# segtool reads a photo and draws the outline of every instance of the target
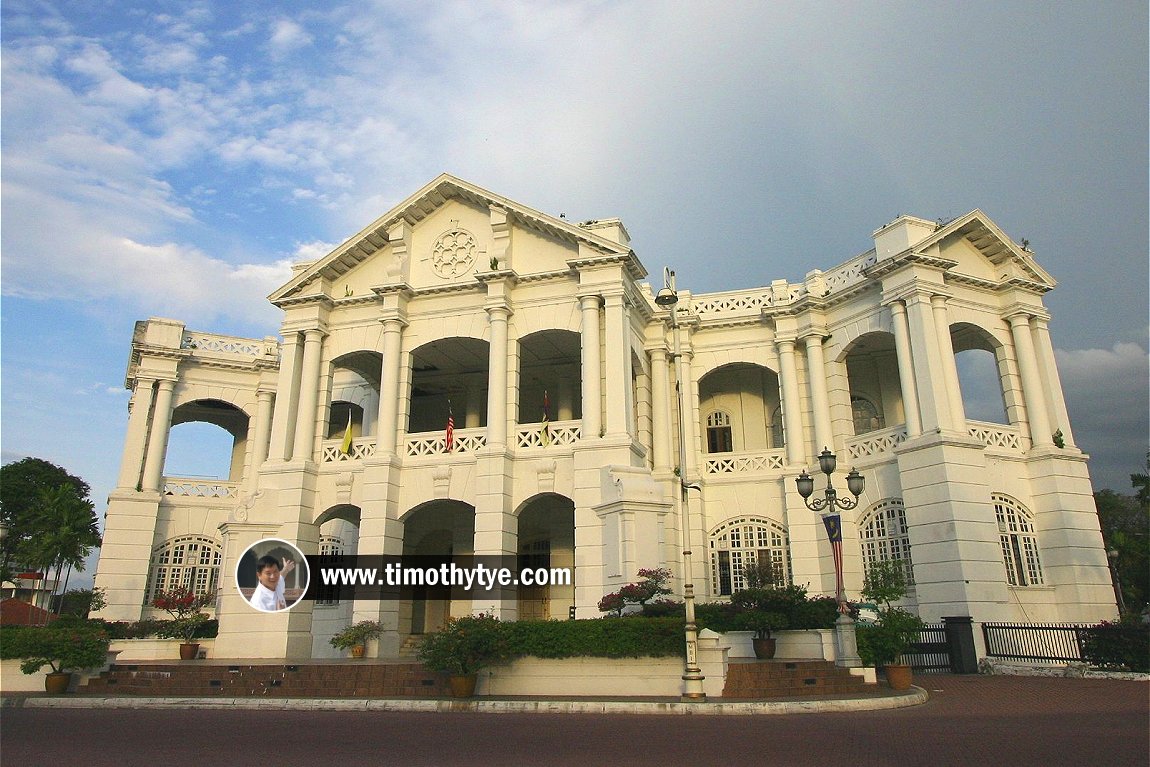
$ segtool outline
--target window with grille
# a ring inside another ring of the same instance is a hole
[[[851,402],[855,434],[857,435],[885,428],[884,418],[877,408],[868,398],[852,395]]]
[[[707,441],[708,453],[724,453],[733,451],[733,440],[730,415],[723,411],[714,411],[707,416]]]
[[[1043,584],[1043,575],[1039,556],[1037,535],[1031,513],[1016,501],[1004,495],[994,494],[992,498],[1000,534],[1000,540],[1009,586],[1037,586]]]
[[[784,432],[782,410],[781,405],[775,407],[772,413],[770,426],[771,440],[770,448],[774,449],[781,449],[784,445]]]
[[[875,564],[897,560],[902,562],[908,586],[913,586],[914,582],[909,538],[904,505],[901,499],[886,499],[875,505],[860,522],[860,534],[864,566],[868,570]]]
[[[713,594],[727,595],[747,587],[744,571],[748,566],[768,564],[780,575],[783,583],[790,583],[791,573],[788,536],[785,528],[777,523],[763,518],[745,517],[729,521],[717,528],[710,538],[711,569]]]
[[[342,540],[339,536],[329,535],[321,535],[319,542],[319,563],[324,564],[334,564],[344,553],[344,545]],[[338,585],[334,586],[321,586],[315,600],[315,605],[338,605],[340,601],[340,590]]]
[[[212,539],[201,536],[184,536],[168,540],[154,550],[151,562],[148,587],[145,594],[145,603],[150,605],[158,593],[186,586],[198,594],[214,592],[217,588],[222,556],[220,544]]]

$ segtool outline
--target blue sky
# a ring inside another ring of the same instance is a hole
[[[91,481],[99,509],[115,481],[127,414],[123,379],[133,321],[155,315],[185,320],[190,328],[258,337],[277,332],[278,315],[263,298],[287,276],[290,261],[316,257],[444,170],[540,210],[574,219],[622,217],[637,253],[652,273],[669,263],[692,292],[763,285],[837,264],[870,247],[870,233],[902,212],[944,220],[980,207],[1018,241],[1024,237],[1061,286],[1046,298],[1077,440],[1091,455],[1096,486],[1128,491],[1128,474],[1143,464],[1148,438],[1147,10],[1145,3],[885,3],[353,2],[69,2],[5,0],[2,10],[2,356],[3,460],[31,454],[55,461]]]

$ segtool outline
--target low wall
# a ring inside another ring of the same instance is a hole
[[[123,639],[110,642],[110,651],[119,653],[116,663],[128,663],[140,661],[170,661],[179,659],[179,640],[167,639]],[[202,639],[197,641],[200,645],[199,652],[201,658],[211,658],[214,643],[214,639]]]
[[[0,661],[0,692],[6,693],[29,692],[36,692],[43,693],[45,689],[45,678],[52,669],[47,665],[43,666],[38,672],[31,674],[24,674],[20,669],[21,659],[6,659]],[[71,682],[70,691],[75,691],[77,687],[90,677],[97,676],[112,663],[117,661],[117,653],[110,650],[108,656],[108,661],[103,668],[73,673]]]
[[[802,660],[819,659],[832,661],[836,659],[833,629],[813,629],[811,630],[798,630],[776,631],[772,634],[776,641],[776,650],[775,659],[784,660]],[[729,648],[729,658],[755,658],[752,643],[753,631],[733,631],[722,635],[721,645]]]

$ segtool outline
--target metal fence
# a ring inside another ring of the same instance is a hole
[[[931,623],[925,625],[919,636],[918,641],[911,645],[910,649],[903,654],[903,658],[916,672],[929,673],[948,673],[952,671],[952,665],[950,647],[944,623]]]
[[[987,657],[1054,663],[1080,662],[1084,659],[1083,644],[1090,626],[1082,624],[1029,624],[1007,623],[983,623],[982,627]]]

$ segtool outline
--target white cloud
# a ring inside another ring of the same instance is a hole
[[[269,43],[273,56],[283,56],[293,51],[307,46],[312,43],[312,37],[297,22],[287,19],[280,19],[272,22]]]

